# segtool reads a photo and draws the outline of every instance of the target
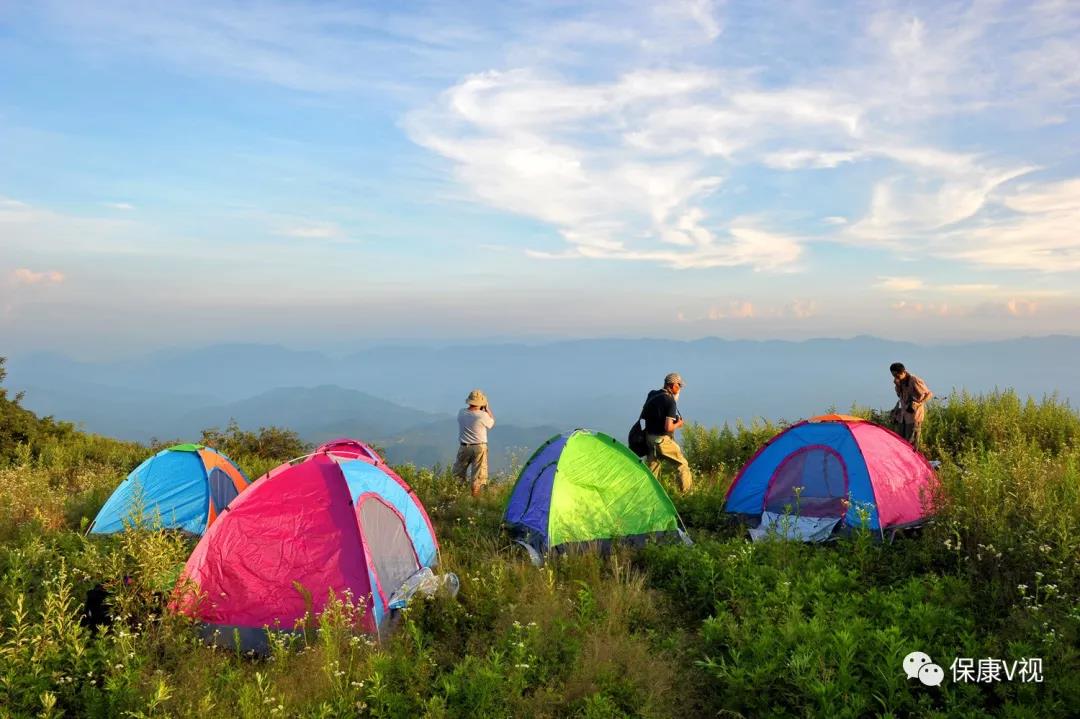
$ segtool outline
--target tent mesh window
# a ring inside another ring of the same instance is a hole
[[[212,501],[214,506],[218,512],[223,511],[238,494],[234,483],[231,477],[219,468],[215,468],[210,471],[208,479]]]
[[[834,449],[824,446],[811,446],[802,448],[788,456],[777,469],[772,478],[765,500],[764,510],[781,514],[789,512],[794,515],[813,517],[835,517],[845,515],[848,490],[847,471],[843,460]]]
[[[419,569],[419,563],[413,545],[400,516],[392,509],[374,497],[367,497],[360,505],[359,512],[365,545],[375,569],[384,600],[388,599],[401,585],[407,579]]]

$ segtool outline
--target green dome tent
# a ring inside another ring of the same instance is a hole
[[[536,563],[546,551],[564,549],[576,545],[625,541],[639,545],[650,538],[676,537],[689,542],[673,504],[664,489],[641,460],[622,444],[606,434],[579,429],[550,439],[535,452],[523,468],[511,493],[504,520],[517,540],[528,549]]]

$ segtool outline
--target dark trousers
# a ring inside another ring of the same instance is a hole
[[[915,448],[919,450],[921,442],[921,422],[914,422],[902,421],[900,424],[900,430],[899,434]]]

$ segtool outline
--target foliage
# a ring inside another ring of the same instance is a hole
[[[50,417],[40,418],[21,406],[22,392],[10,398],[6,389],[0,386],[0,463],[9,462],[16,458],[19,448],[33,445],[51,438],[66,439],[75,436],[75,427],[70,423],[56,421]],[[5,358],[0,356],[0,385],[6,377]]]
[[[241,429],[235,420],[231,420],[223,431],[215,427],[202,430],[200,443],[218,450],[234,459],[240,457],[256,457],[262,459],[275,459],[279,462],[305,455],[310,449],[310,445],[302,441],[295,431],[278,427],[261,427],[256,431],[249,431]]]
[[[0,464],[0,716],[456,717],[460,716],[613,717],[1068,716],[1080,702],[1080,449],[1080,418],[1055,398],[1030,403],[1005,392],[978,398],[956,393],[932,406],[924,436],[941,465],[936,521],[920,531],[885,544],[862,532],[823,547],[781,542],[747,543],[743,529],[722,519],[723,498],[734,471],[780,428],[766,423],[717,429],[688,427],[681,439],[699,478],[691,494],[673,497],[696,545],[649,545],[644,550],[562,557],[536,569],[501,535],[500,522],[511,476],[494,477],[492,491],[476,500],[443,469],[397,467],[425,503],[441,540],[441,570],[459,574],[461,594],[416,600],[380,638],[354,634],[355,597],[337,597],[304,636],[274,638],[270,656],[258,660],[203,645],[193,624],[167,610],[167,589],[192,543],[170,532],[138,530],[111,537],[85,537],[83,531],[112,488],[149,453],[148,448],[69,430],[22,434]],[[1043,658],[1045,682],[947,683],[926,688],[900,671],[905,654],[924,650],[946,668],[955,657]],[[303,452],[286,433],[244,433],[230,426],[202,437],[232,456],[250,476]],[[99,583],[110,592],[111,622],[93,629],[80,622],[86,592]],[[874,421],[882,414],[855,408]]]

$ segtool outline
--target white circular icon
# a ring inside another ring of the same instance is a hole
[[[944,674],[942,668],[938,665],[930,663],[923,665],[918,674],[920,681],[927,686],[938,686],[944,681]]]
[[[926,665],[932,664],[932,659],[925,653],[917,651],[908,654],[903,661],[903,667],[908,679],[917,678],[921,669]]]

